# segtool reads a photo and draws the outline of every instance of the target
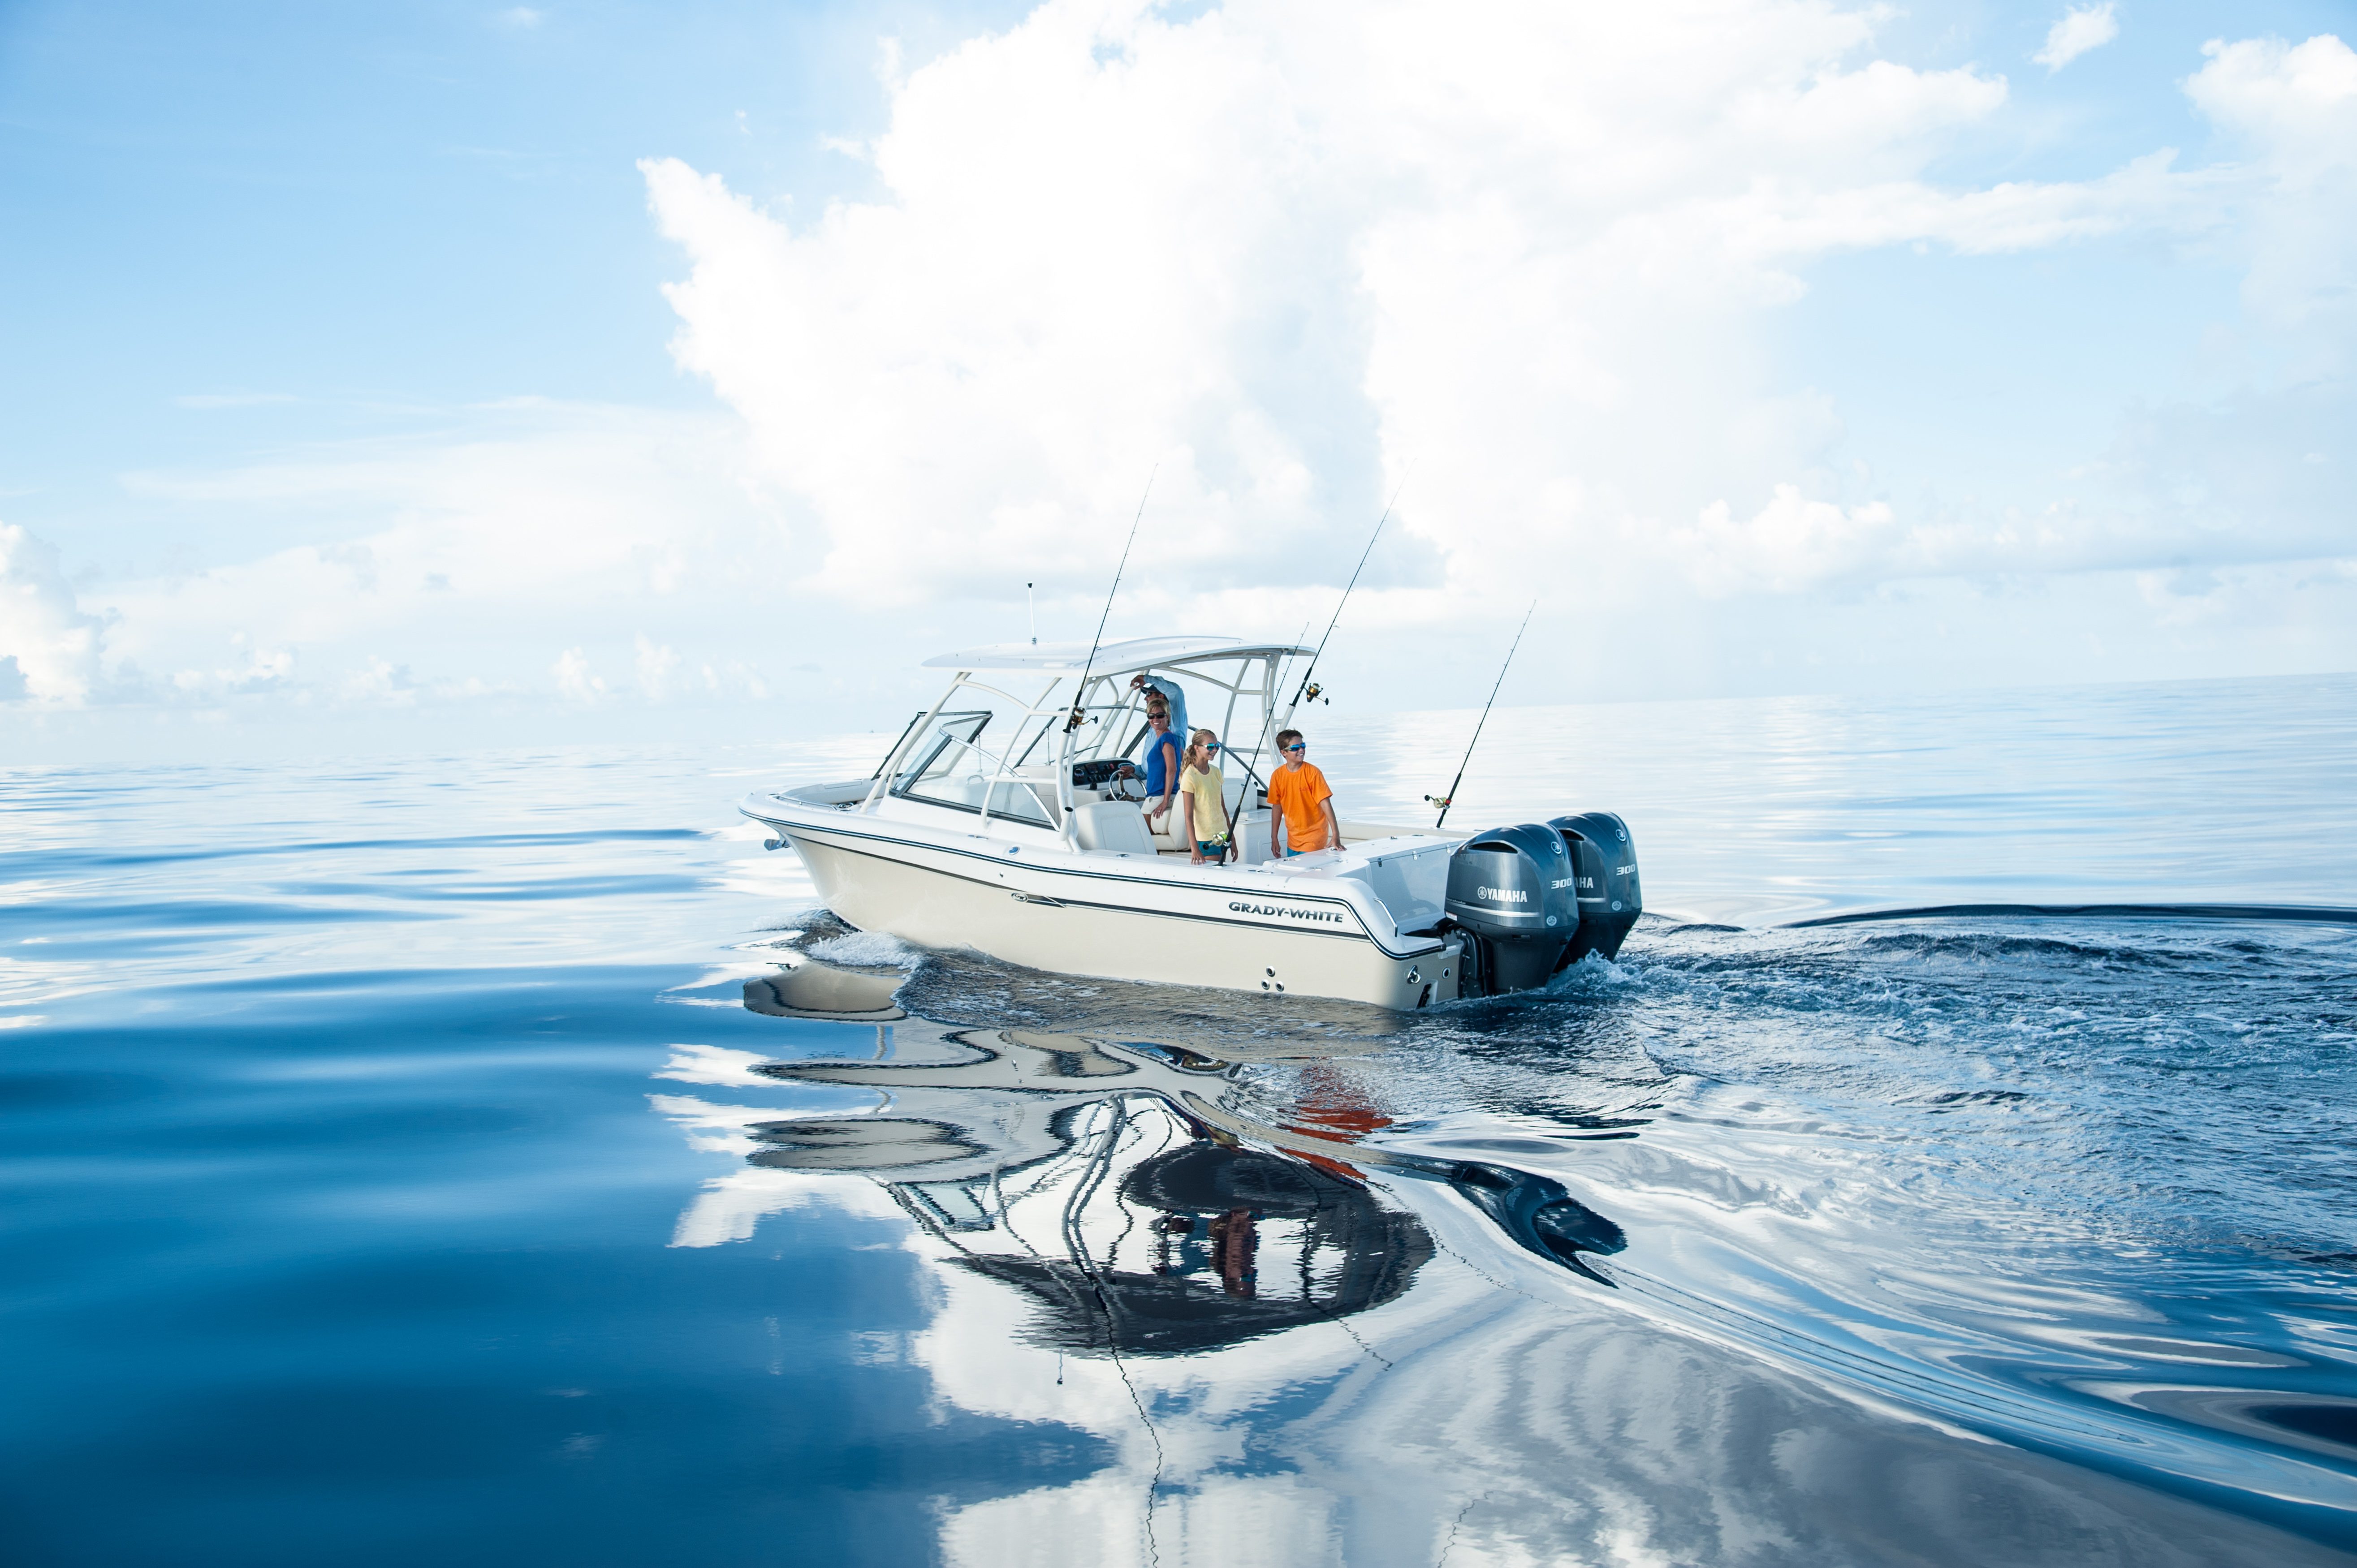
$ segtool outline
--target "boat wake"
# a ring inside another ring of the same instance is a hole
[[[2184,906],[2170,911],[1881,917],[1749,931],[1649,918],[1619,963],[1591,958],[1538,990],[1405,1014],[1331,1002],[1071,980],[959,954],[926,954],[896,992],[900,1007],[954,1029],[1048,1031],[1185,1069],[1169,1105],[1206,1131],[1361,1179],[1439,1235],[1487,1237],[1469,1263],[1562,1305],[1604,1301],[1667,1330],[1728,1347],[1878,1408],[2020,1446],[2333,1541],[2357,1513],[2357,1313],[2349,1308],[2357,1179],[2340,1158],[2357,1077],[2357,933],[2313,913],[2255,922]]]

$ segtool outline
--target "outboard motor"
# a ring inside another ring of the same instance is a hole
[[[1467,985],[1460,983],[1460,994],[1491,994],[1544,985],[1559,962],[1579,925],[1580,907],[1573,887],[1575,876],[1569,839],[1553,825],[1524,824],[1476,833],[1454,851],[1448,864],[1445,908],[1448,918],[1466,933]]]
[[[1613,960],[1641,910],[1641,891],[1633,843],[1625,822],[1616,812],[1594,811],[1554,818],[1548,825],[1566,842],[1573,863],[1579,918],[1574,935],[1555,963],[1558,970],[1578,962],[1591,951]]]

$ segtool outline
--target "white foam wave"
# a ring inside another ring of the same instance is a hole
[[[813,943],[806,950],[812,957],[834,964],[856,967],[891,967],[912,970],[922,959],[922,951],[886,933],[856,931]]]

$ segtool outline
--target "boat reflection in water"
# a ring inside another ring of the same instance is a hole
[[[1381,1101],[1414,1090],[1414,1049],[1384,1055],[1367,1021],[1323,1004],[1239,1017],[1212,997],[1070,986],[995,969],[927,979],[831,967],[794,950],[786,971],[744,983],[745,1006],[834,1035],[849,1050],[830,1059],[777,1059],[823,1043],[793,1027],[770,1053],[680,1046],[663,1078],[731,1091],[654,1097],[699,1147],[737,1156],[680,1218],[676,1246],[749,1241],[772,1213],[872,1223],[924,1263],[845,1337],[815,1329],[802,1354],[925,1378],[927,1407],[1012,1423],[1026,1435],[943,1479],[937,1555],[970,1568],[1495,1562],[1751,1562],[1768,1541],[1779,1562],[2072,1564],[2349,1562],[2260,1521],[2237,1519],[2073,1460],[2104,1441],[2168,1456],[2179,1437],[2152,1423],[2113,1426],[1924,1354],[1863,1354],[1822,1273],[1783,1274],[1738,1242],[1764,1210],[1670,1137],[1640,1148],[1628,1123],[1534,1140],[1516,1123],[1396,1124]],[[1641,1252],[1554,1178],[1490,1162],[1582,1146],[1598,1190],[1651,1208]],[[985,997],[997,1023],[938,1023],[904,1012],[895,995],[947,1015]],[[1068,1452],[1084,1435],[1099,1458],[1050,1473],[1025,1455]],[[782,1246],[780,1260],[827,1257],[824,1238]],[[2322,1474],[2276,1463],[2268,1484],[2285,1488]],[[1810,1302],[1814,1316],[1772,1316],[1786,1298]],[[1870,1295],[1879,1333],[1893,1296]]]
[[[772,1015],[870,1022],[877,1027],[877,1060],[763,1064],[756,1072],[777,1080],[869,1090],[887,1097],[873,1112],[747,1123],[748,1165],[767,1170],[860,1174],[881,1183],[911,1219],[952,1251],[950,1262],[1019,1292],[1032,1309],[1024,1341],[1072,1355],[1178,1355],[1344,1317],[1397,1298],[1435,1250],[1423,1223],[1369,1187],[1364,1166],[1455,1185],[1527,1248],[1597,1277],[1577,1254],[1618,1251],[1619,1230],[1542,1176],[1352,1147],[1352,1136],[1387,1123],[1343,1093],[1311,1095],[1279,1121],[1239,1108],[1230,1065],[1176,1045],[1110,1041],[1015,1029],[963,1029],[910,1020],[889,1000],[899,975],[867,976],[808,961],[780,975],[746,983],[746,1006]]]

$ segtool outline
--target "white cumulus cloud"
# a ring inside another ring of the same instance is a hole
[[[1927,595],[1960,625],[2033,576],[2131,648],[2143,632],[2258,643],[2269,617],[2300,630],[2303,668],[2349,657],[2352,543],[2340,480],[2357,322],[2357,58],[2341,39],[2212,41],[2176,85],[2216,133],[2217,162],[2158,148],[2062,179],[2024,166],[2004,76],[1890,58],[1878,9],[1819,0],[1677,0],[1619,9],[1491,0],[1445,9],[1395,0],[1243,0],[1178,9],[1139,0],[1053,0],[911,70],[888,60],[883,119],[856,131],[860,195],[797,206],[669,157],[641,165],[653,220],[680,248],[673,353],[726,407],[695,413],[523,401],[437,411],[443,434],[280,449],[265,462],[125,476],[133,503],[188,517],[203,556],[156,575],[68,578],[40,542],[0,529],[0,702],[67,707],[136,691],[209,713],[299,703],[359,723],[469,713],[696,723],[695,710],[763,702],[839,723],[900,706],[909,667],[942,649],[1024,633],[1024,584],[1037,583],[1042,635],[1087,635],[1149,472],[1155,482],[1111,635],[1183,629],[1286,636],[1323,626],[1376,512],[1406,483],[1345,628],[1388,704],[1440,701],[1461,688],[1437,634],[1510,621],[1546,585],[1531,650],[1603,689],[1725,690],[1763,665],[1749,650],[1830,626],[1878,672],[1911,638]],[[2149,335],[2248,369],[2202,383],[2118,370],[2118,338],[2015,331],[2065,297],[2005,258],[2069,246],[2082,273],[2190,258],[2218,274],[2216,320],[2152,319]],[[2019,425],[1938,423],[1943,391],[1910,353],[1949,351],[1980,322],[2005,329],[1993,383],[2065,389],[2090,424],[2031,460]],[[1907,298],[1869,338],[1818,352],[1794,323],[1848,329],[1846,282],[1865,271]],[[2112,10],[2080,6],[2049,41],[2083,52]],[[1862,389],[1915,400],[1894,415],[1859,404]],[[219,390],[184,402],[227,411],[255,395]]]
[[[1804,497],[1793,484],[1778,485],[1769,504],[1747,521],[1738,522],[1725,500],[1704,509],[1696,527],[1674,536],[1689,556],[1689,568],[1702,591],[1716,596],[1749,587],[1787,593],[1835,585],[1878,563],[1899,534],[1892,509],[1884,502],[1848,508]]]
[[[2300,331],[2309,354],[2327,353],[2315,369],[2346,372],[2348,340],[2357,329],[2357,52],[2339,38],[2324,34],[2294,46],[2276,38],[2206,44],[2207,63],[2184,83],[2191,101],[2250,156],[2250,171],[2260,183],[2240,237],[2250,257],[2244,295],[2265,321]]]
[[[2079,57],[2115,39],[2119,35],[2115,0],[2104,0],[2098,5],[2072,7],[2051,27],[2042,48],[2031,57],[2033,62],[2047,65],[2051,75]]]
[[[1733,556],[1792,582],[1761,551],[1808,509],[1805,449],[1737,451],[1727,435],[1781,397],[1763,342],[1767,316],[1805,294],[1810,266],[1840,252],[1918,242],[1972,255],[2034,249],[2136,230],[2196,232],[2217,221],[2222,175],[2180,172],[2164,149],[2095,179],[1955,188],[1930,177],[1932,162],[2007,104],[2003,78],[1874,58],[1871,16],[1813,4],[1691,0],[1617,12],[1506,0],[1443,11],[1407,4],[1232,4],[1177,22],[1141,0],[1050,0],[1009,31],[973,41],[896,83],[889,127],[871,145],[884,194],[791,222],[676,159],[644,164],[653,212],[692,263],[670,295],[681,320],[674,353],[747,417],[756,464],[808,509],[822,564],[813,585],[861,604],[927,602],[1038,577],[1070,590],[1109,576],[1146,472],[1158,465],[1136,593],[1140,619],[1214,606],[1289,619],[1288,585],[1340,582],[1338,536],[1365,526],[1394,480],[1413,471],[1397,525],[1424,553],[1420,591],[1462,602],[1501,590],[1491,561],[1508,540],[1527,569],[1576,557],[1589,574],[1625,575],[1631,535],[1663,542],[1718,499],[1775,496]],[[1850,532],[1884,502],[1823,499]],[[1882,554],[1842,545],[1843,571]],[[1833,535],[1811,521],[1813,561]]]
[[[670,646],[658,643],[642,633],[634,638],[639,689],[651,701],[662,701],[673,691],[676,674],[681,664],[681,656]]]
[[[104,682],[101,662],[101,621],[81,609],[75,591],[60,573],[57,549],[18,526],[0,522],[0,702],[28,701],[48,704],[74,704],[88,699]]]
[[[274,691],[342,703],[409,706],[551,689],[550,650],[579,645],[585,660],[631,659],[642,636],[660,647],[639,666],[650,695],[684,686],[673,669],[691,654],[744,665],[758,625],[722,605],[748,582],[742,564],[778,563],[764,588],[773,602],[794,595],[790,528],[751,483],[740,436],[724,417],[533,403],[452,413],[468,433],[416,445],[376,442],[240,468],[130,475],[126,484],[143,500],[263,517],[333,518],[343,534],[173,575],[103,584],[82,596],[113,618],[107,652],[162,672],[178,699],[203,702]],[[559,690],[576,699],[597,691],[587,675]]]
[[[596,675],[583,649],[576,648],[565,650],[552,668],[560,693],[569,700],[584,703],[597,703],[607,694],[607,687],[602,678]]]

